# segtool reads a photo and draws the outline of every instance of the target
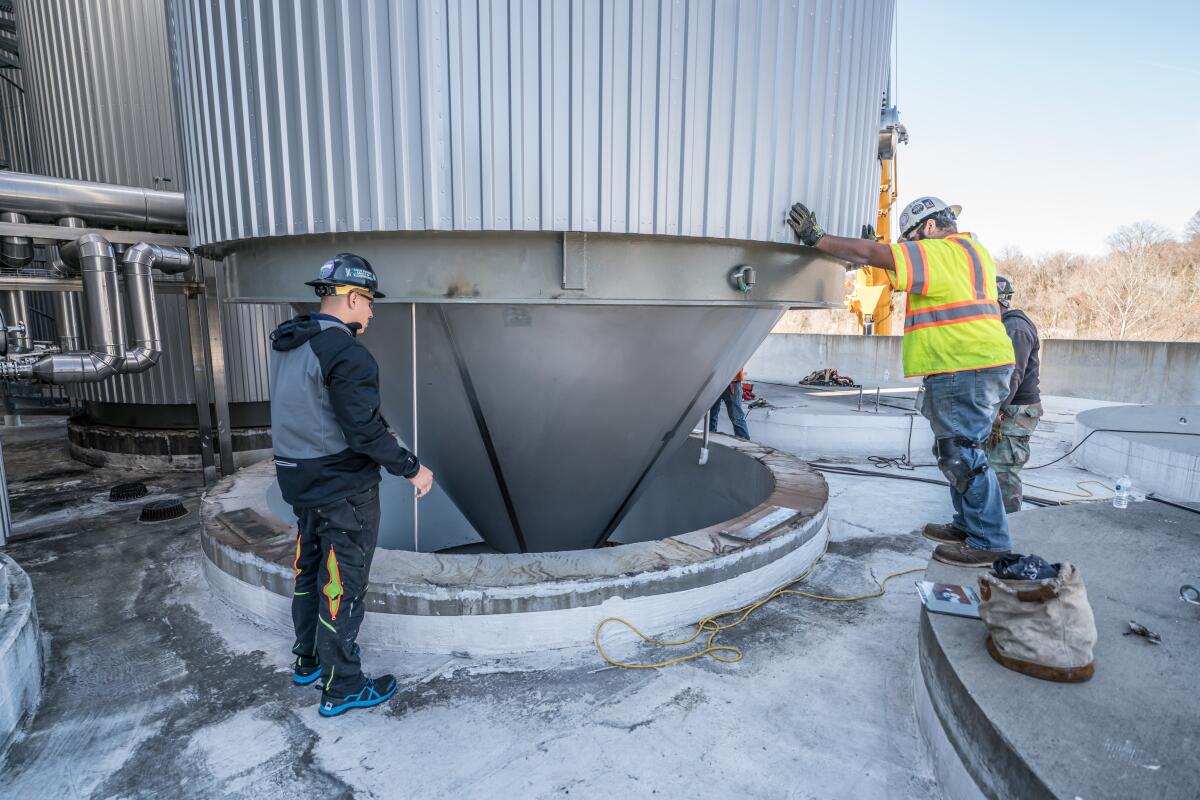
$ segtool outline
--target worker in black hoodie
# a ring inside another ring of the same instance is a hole
[[[386,702],[397,689],[393,675],[370,678],[362,673],[356,639],[364,614],[363,602],[378,536],[380,466],[411,481],[419,498],[432,487],[432,473],[398,442],[381,415],[377,363],[356,336],[371,323],[373,302],[382,297],[376,275],[365,258],[342,252],[322,266],[317,279],[307,282],[321,299],[320,313],[302,315],[282,324],[272,333],[271,408],[274,461],[282,495],[296,513],[298,530],[294,563],[295,583],[292,611],[295,632],[293,682],[299,685],[321,684],[320,715],[329,716]]]
[[[1006,512],[1013,513],[1020,510],[1024,490],[1019,472],[1030,457],[1030,438],[1043,414],[1039,388],[1040,360],[1040,342],[1037,328],[1023,311],[1010,307],[1015,288],[1006,277],[996,276],[998,302],[1003,308],[1002,321],[1012,342],[1015,356],[1015,366],[1011,376],[1008,396],[1002,404],[986,447],[988,462],[998,478]]]

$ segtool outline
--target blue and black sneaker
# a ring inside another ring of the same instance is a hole
[[[319,662],[314,659],[306,659],[302,657],[298,657],[295,662],[292,680],[295,685],[304,686],[310,685],[317,681],[322,675],[322,668]]]
[[[390,699],[397,689],[397,683],[393,675],[386,674],[375,678],[367,678],[363,687],[356,692],[341,697],[337,697],[327,692],[323,692],[319,712],[321,716],[329,717],[336,716],[355,708],[367,708],[381,704]]]

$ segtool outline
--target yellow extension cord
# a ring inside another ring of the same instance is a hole
[[[841,597],[824,596],[788,588],[806,579],[827,552],[829,543],[827,539],[825,545],[816,560],[799,576],[781,585],[759,600],[741,607],[715,613],[698,621],[694,632],[687,638],[675,641],[658,640],[643,633],[635,626],[620,617],[609,617],[598,623],[594,636],[595,645],[602,658],[613,667],[632,669],[649,669],[669,666],[708,656],[721,663],[735,663],[743,659],[743,653],[737,646],[713,644],[717,635],[741,624],[756,610],[776,598],[785,595],[796,595],[826,602],[849,602],[877,598],[884,595],[887,583],[894,578],[924,571],[925,566],[889,574],[881,581],[877,581],[878,591],[869,594]],[[707,631],[709,635],[704,649],[663,661],[651,663],[632,663],[615,660],[606,653],[600,642],[600,634],[607,623],[619,623],[625,625],[645,642],[661,647],[676,647],[689,645]],[[735,621],[722,624],[719,619],[737,614]]]
[[[1114,487],[1108,485],[1099,480],[1089,479],[1089,480],[1076,481],[1075,485],[1084,493],[1080,493],[1039,485],[1022,480],[1022,484],[1029,487],[1062,494],[1073,497],[1085,498],[1097,498],[1096,494],[1085,488],[1083,484],[1095,484],[1109,491],[1115,491]]]
[[[738,608],[718,612],[698,621],[694,632],[686,638],[674,641],[660,640],[646,635],[631,623],[621,617],[607,617],[598,624],[594,636],[594,643],[599,654],[610,666],[628,669],[651,669],[669,666],[708,656],[721,663],[736,663],[744,658],[741,649],[735,646],[714,644],[715,638],[722,632],[740,625],[755,611],[776,598],[785,595],[795,595],[826,602],[850,602],[877,598],[884,595],[887,583],[894,578],[925,571],[924,566],[890,574],[877,583],[878,591],[868,594],[840,597],[825,596],[788,588],[807,579],[828,551],[828,539],[817,559],[799,576],[776,588],[760,600]],[[706,632],[710,633],[703,649],[659,662],[647,663],[622,662],[610,657],[601,645],[600,636],[603,629],[608,623],[618,623],[626,626],[646,643],[663,647],[677,647],[689,645]],[[1095,498],[1096,494],[1085,488],[1084,484],[1095,484],[1112,492],[1114,488],[1097,480],[1082,480],[1075,484],[1083,493],[1078,493],[1022,481],[1025,486],[1081,498]],[[720,618],[737,615],[734,621],[722,625]]]

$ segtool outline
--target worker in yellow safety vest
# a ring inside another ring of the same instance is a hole
[[[903,364],[906,377],[922,376],[924,391],[918,395],[918,408],[932,425],[939,468],[950,483],[954,515],[952,523],[925,525],[924,536],[939,543],[933,554],[936,560],[960,566],[987,567],[1012,546],[1001,491],[995,472],[989,469],[984,447],[1002,402],[1006,399],[1015,355],[997,303],[994,263],[989,253],[971,234],[957,232],[958,206],[948,206],[936,197],[921,197],[906,206],[900,216],[901,243],[889,245],[872,240],[825,235],[812,211],[798,203],[792,207],[788,221],[801,243],[848,262],[885,268],[894,290],[909,293],[903,344]]]

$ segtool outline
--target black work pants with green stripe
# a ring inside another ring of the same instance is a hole
[[[364,683],[356,640],[364,615],[364,601],[372,561],[378,538],[380,507],[378,490],[376,486],[345,499],[310,508],[292,508],[297,516],[298,530],[294,566],[296,572],[292,614],[296,637],[293,653],[309,664],[316,658],[324,670],[319,685],[329,694],[339,697],[355,693],[361,689]]]

